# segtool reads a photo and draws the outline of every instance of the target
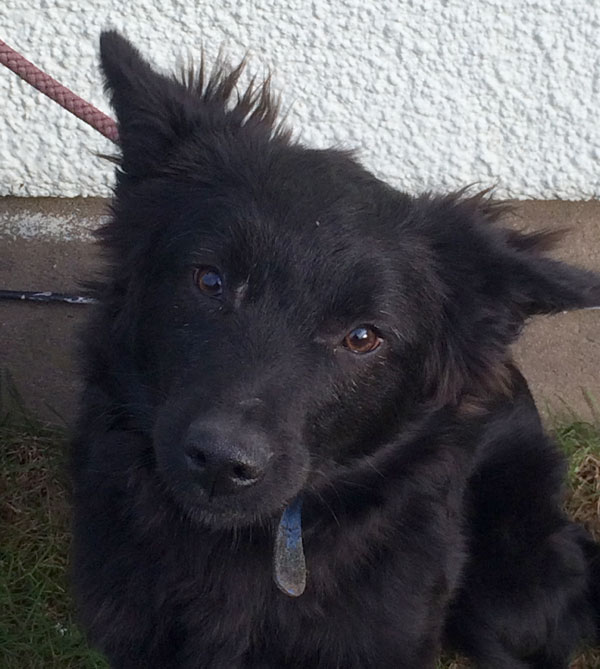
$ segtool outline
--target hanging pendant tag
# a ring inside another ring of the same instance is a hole
[[[298,597],[304,592],[306,585],[306,563],[303,549],[301,519],[301,510],[302,504],[300,500],[296,498],[284,511],[278,526],[275,540],[273,562],[273,572],[274,580],[278,588],[285,594],[292,597]]]

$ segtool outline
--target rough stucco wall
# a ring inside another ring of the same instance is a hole
[[[119,27],[161,67],[172,68],[177,58],[198,52],[201,43],[212,56],[222,43],[234,60],[250,49],[252,70],[261,73],[269,66],[275,70],[275,88],[283,91],[284,106],[293,105],[288,120],[305,141],[320,146],[333,144],[357,148],[366,165],[405,190],[453,189],[472,182],[499,186],[499,194],[522,198],[588,198],[600,195],[600,125],[597,116],[600,105],[600,4],[594,0],[385,0],[376,3],[362,0],[219,0],[136,0],[118,5],[107,0],[4,0],[0,7],[1,38],[91,102],[108,112],[97,68],[97,38],[101,28]],[[110,152],[113,145],[2,68],[0,80],[0,194],[40,196],[109,195],[112,166],[95,157],[94,152]]]

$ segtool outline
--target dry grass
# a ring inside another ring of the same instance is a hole
[[[570,488],[567,500],[567,507],[570,515],[588,529],[597,541],[600,541],[600,428],[590,423],[581,421],[576,421],[569,424],[558,425],[555,429],[557,439],[569,457],[569,476]]]
[[[0,591],[0,668],[8,669],[102,669],[107,666],[98,655],[88,649],[82,636],[73,621],[65,574],[69,540],[66,483],[62,474],[64,464],[65,438],[63,432],[31,422],[10,424],[5,420],[0,425]],[[557,424],[555,430],[557,439],[569,456],[571,489],[567,501],[569,513],[587,527],[600,541],[600,428],[589,423],[573,420],[568,423]],[[581,655],[572,665],[572,669],[600,669],[600,650]],[[458,657],[440,662],[439,669],[468,669],[471,665]]]

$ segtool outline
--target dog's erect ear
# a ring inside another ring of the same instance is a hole
[[[162,159],[169,148],[185,133],[188,123],[186,109],[190,96],[184,85],[174,79],[158,73],[144,60],[136,48],[115,30],[101,33],[100,44],[101,64],[112,105],[117,115],[122,156],[122,168],[125,173],[134,176],[144,176]]]

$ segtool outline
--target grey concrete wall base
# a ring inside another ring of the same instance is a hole
[[[0,198],[0,288],[20,290],[51,290],[74,293],[80,290],[78,282],[94,277],[99,267],[98,249],[91,240],[91,231],[103,223],[108,212],[105,200],[65,200]],[[26,405],[39,416],[56,422],[59,415],[68,423],[74,418],[79,386],[75,353],[76,333],[86,316],[87,306],[0,302],[0,368],[9,370]],[[568,408],[587,419],[592,414],[585,393],[600,402],[600,311],[587,311],[535,319],[528,326],[515,351],[516,358],[529,381],[541,409],[564,413]],[[555,255],[582,266],[600,271],[600,202],[575,203],[563,202],[525,202],[520,204],[510,224],[529,229],[570,227],[571,232]]]

